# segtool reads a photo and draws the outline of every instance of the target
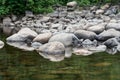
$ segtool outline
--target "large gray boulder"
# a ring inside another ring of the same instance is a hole
[[[96,36],[96,33],[90,31],[82,30],[77,30],[77,32],[76,30],[74,34],[80,39],[87,39],[94,40]]]
[[[96,39],[101,40],[99,41],[104,41],[111,38],[116,37],[120,37],[120,32],[114,29],[110,29],[105,31],[104,31],[98,35],[97,35]]]
[[[28,39],[32,39],[36,37],[37,35],[37,33],[36,32],[31,30],[32,29],[26,28],[22,28],[18,33],[14,34],[6,39],[8,41],[14,42],[18,42],[23,41],[23,42],[27,40]]]
[[[38,51],[40,55],[47,59],[49,59],[51,61],[60,61],[64,59],[65,55],[65,49],[64,45],[60,42],[54,41],[56,42],[50,42],[43,45],[39,47]]]
[[[1,50],[4,46],[4,42],[0,40],[0,48]]]
[[[62,43],[67,47],[68,46],[79,46],[80,45],[80,41],[79,40],[74,34],[70,33],[59,33],[57,34],[52,36],[49,41],[50,42],[58,41]]]
[[[40,34],[32,40],[35,42],[39,42],[45,44],[43,43],[47,43],[52,36],[52,33],[48,32],[50,33],[44,33]]]
[[[102,24],[95,25],[88,28],[87,30],[90,31],[94,32],[98,34],[104,31],[105,29],[105,27],[106,23],[102,23]]]
[[[109,23],[106,27],[106,29],[113,29],[120,30],[120,23]]]
[[[40,46],[38,51],[43,53],[52,54],[64,54],[65,53],[65,49],[64,45],[60,42],[54,41],[56,42],[50,42],[45,44],[41,46]]]

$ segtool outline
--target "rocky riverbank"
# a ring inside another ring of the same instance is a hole
[[[7,17],[4,18],[0,28],[2,29],[3,33],[9,36],[6,40],[9,45],[25,50],[30,51],[36,50],[41,55],[46,58],[51,60],[52,61],[60,61],[64,59],[64,57],[69,57],[74,53],[77,55],[82,55],[87,56],[85,55],[90,55],[97,52],[104,52],[106,51],[107,53],[114,54],[120,51],[120,14],[119,9],[120,11],[119,5],[112,6],[109,4],[104,5],[100,7],[96,6],[90,7],[89,10],[78,10],[76,2],[69,2],[71,3],[67,3],[67,7],[59,6],[56,7],[54,12],[46,15],[35,15],[31,12],[30,11],[26,11],[26,13],[24,17],[18,19],[18,17],[14,15]]]

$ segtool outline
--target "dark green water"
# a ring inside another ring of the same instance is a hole
[[[36,52],[27,52],[5,45],[5,47],[1,50],[0,51],[0,80],[120,80],[120,54],[110,55],[106,53],[97,53],[90,56],[85,57],[81,56],[72,55],[72,57],[64,60],[60,62],[50,62],[49,60],[45,59],[42,57]],[[3,38],[2,40],[4,40]]]

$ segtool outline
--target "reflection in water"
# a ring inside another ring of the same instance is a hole
[[[33,47],[29,47],[25,42],[7,42],[8,45],[21,49],[27,51],[33,51],[35,49]]]
[[[111,55],[104,53],[98,53],[88,56],[80,56],[72,55],[71,58],[65,58],[63,61],[59,62],[52,62],[42,57],[36,52],[30,52],[22,51],[13,47],[11,47],[7,45],[5,45],[5,47],[1,50],[0,51],[0,80],[120,80],[120,58],[120,54]]]
[[[50,60],[51,61],[57,62],[60,61],[64,60],[65,55],[63,54],[51,54],[43,53],[39,52],[39,53],[42,57]]]

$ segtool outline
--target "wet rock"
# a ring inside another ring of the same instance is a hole
[[[82,30],[77,30],[77,32],[76,30],[74,34],[80,39],[87,39],[94,40],[96,36],[96,33],[90,31]]]
[[[113,55],[117,53],[117,47],[115,46],[116,47],[108,48],[107,48],[106,52],[110,54],[114,54]]]
[[[24,42],[7,42],[8,45],[15,47],[19,49],[21,49],[25,51],[34,51],[34,48],[30,46],[29,46]]]
[[[116,38],[110,38],[112,39],[108,39],[108,40],[104,42],[104,46],[105,45],[109,48],[114,48],[112,47],[118,46],[119,43]]]
[[[80,41],[79,40],[74,34],[70,33],[59,33],[55,35],[54,35],[50,38],[49,42],[58,41],[62,43],[66,46],[74,46],[72,45],[76,46],[79,46],[80,45]]]
[[[120,36],[120,32],[114,29],[110,29],[106,31],[104,31],[98,35],[97,35],[96,39],[102,41],[104,41],[114,37],[119,37]]]
[[[6,39],[8,41],[12,42],[16,42],[23,41],[23,42],[27,40],[28,39],[32,39],[36,37],[37,35],[37,33],[28,28],[22,28],[18,33],[14,34]]]
[[[117,46],[117,50],[120,52],[120,44]]]
[[[109,23],[106,27],[106,29],[113,29],[120,30],[120,23]]]
[[[95,47],[97,45],[97,41],[96,40],[92,41],[88,39],[84,40],[82,43],[82,47],[88,49],[92,47]]]
[[[38,42],[34,42],[30,45],[35,49],[39,49],[39,48],[42,44]]]
[[[4,42],[0,40],[0,48],[1,50],[4,46]]]
[[[45,44],[43,43],[47,43],[52,36],[52,33],[41,33],[43,34],[39,34],[36,38],[33,39],[34,42],[39,42]]]
[[[87,50],[94,52],[95,53],[101,52],[105,52],[107,48],[105,45],[100,45],[96,47],[92,47]]]
[[[88,28],[87,30],[90,31],[94,32],[98,34],[104,31],[105,29],[105,27],[106,23],[102,23],[102,24],[95,25]]]
[[[65,49],[64,45],[60,42],[54,41],[56,42],[50,42],[45,44],[41,46],[40,46],[38,51],[43,53],[52,54],[65,54]]]
[[[65,56],[64,57],[65,53],[65,49],[64,45],[60,42],[54,41],[56,42],[50,42],[43,45],[39,47],[38,51],[40,55],[47,59],[49,59],[51,61],[59,61],[63,60]]]
[[[86,49],[74,49],[74,52],[73,53],[77,55],[87,56],[93,54],[93,52],[89,51]]]

